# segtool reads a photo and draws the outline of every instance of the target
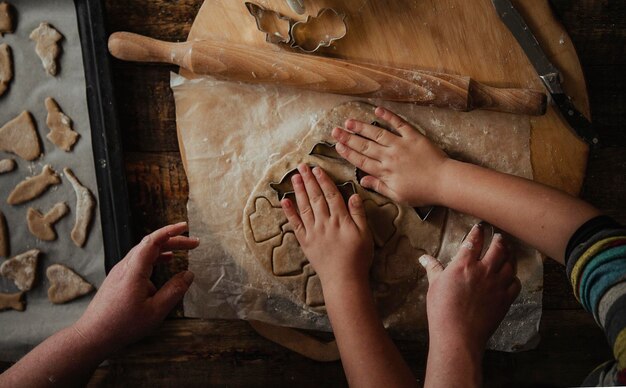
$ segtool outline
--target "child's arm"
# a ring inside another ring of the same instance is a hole
[[[358,195],[353,195],[349,201],[349,210],[345,205],[341,195],[330,178],[319,168],[311,169],[305,165],[300,165],[298,174],[292,178],[299,214],[289,199],[282,200],[283,208],[305,254],[318,274],[322,283],[326,306],[339,348],[344,369],[350,385],[362,387],[415,386],[416,380],[387,334],[377,314],[369,285],[368,275],[373,253],[373,244],[367,223],[362,201]]]
[[[158,291],[150,280],[154,264],[160,260],[167,260],[171,255],[170,251],[193,249],[198,246],[198,240],[179,235],[187,230],[187,223],[180,223],[162,228],[145,237],[140,244],[134,247],[111,271],[81,318],[73,325],[57,333],[43,342],[0,376],[0,386],[46,387],[51,386],[82,386],[87,382],[96,367],[109,355],[119,349],[141,338],[157,327],[181,299],[189,287],[193,279],[193,274],[188,271],[175,275]]]
[[[345,125],[348,131],[338,128],[333,129],[333,136],[338,142],[336,149],[346,159],[370,175],[362,179],[361,184],[397,201],[415,206],[428,205],[441,205],[480,218],[523,240],[563,264],[566,245],[574,232],[586,221],[599,214],[598,210],[583,201],[559,191],[523,178],[497,172],[448,158],[444,152],[399,117],[386,109],[378,107],[375,114],[392,124],[398,135],[377,127],[354,120],[348,120]]]

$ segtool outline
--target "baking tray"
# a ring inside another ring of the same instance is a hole
[[[106,29],[104,10],[101,0],[75,0],[79,32],[85,72],[87,102],[92,134],[92,143],[99,198],[105,257],[105,270],[107,274],[113,266],[123,258],[133,245],[133,236],[131,228],[131,216],[125,175],[123,151],[111,74],[110,58],[107,47],[108,36]]]

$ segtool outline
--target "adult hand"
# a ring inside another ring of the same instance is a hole
[[[374,114],[391,124],[396,134],[382,128],[352,119],[347,120],[345,124],[346,129],[334,128],[331,134],[337,141],[336,149],[340,155],[368,175],[362,178],[360,184],[398,202],[413,206],[436,205],[440,200],[438,184],[448,157],[443,151],[432,143],[418,131],[398,116],[385,108],[377,107]]]
[[[193,273],[186,271],[173,276],[159,291],[150,280],[154,265],[160,261],[168,260],[172,255],[171,251],[195,249],[199,244],[199,239],[180,235],[187,230],[187,223],[183,222],[164,227],[147,236],[127,254],[125,258],[113,267],[83,315],[73,326],[76,331],[88,341],[104,348],[113,350],[140,339],[158,326],[182,298],[193,281]]]
[[[305,254],[320,277],[324,289],[327,284],[356,280],[368,282],[368,272],[373,256],[373,242],[367,222],[362,199],[356,194],[350,197],[347,210],[342,196],[334,183],[326,173],[317,166],[312,171],[309,166],[302,164],[298,167],[299,173],[291,177],[299,213],[289,199],[284,199],[281,203],[284,211]]]

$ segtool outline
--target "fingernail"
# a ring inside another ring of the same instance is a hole
[[[348,120],[346,123],[346,128],[351,130],[354,129],[355,125],[355,124],[353,120]]]
[[[193,281],[194,277],[194,273],[193,273],[190,271],[186,271],[183,275],[183,279],[186,283],[190,285]]]
[[[321,172],[319,168],[318,167],[314,167],[316,168],[312,168],[314,169],[312,170],[314,175],[317,176],[319,176]]]
[[[480,223],[478,223],[474,225],[473,228],[474,229],[480,229],[482,228],[482,224]]]
[[[335,147],[338,152],[341,152],[345,151],[346,148],[344,144],[342,143],[337,143]]]
[[[501,242],[503,240],[503,236],[499,233],[495,233],[493,237],[493,241]]]
[[[473,243],[469,242],[470,241],[466,241],[462,243],[461,246],[466,249],[472,251],[474,247]]]
[[[358,207],[359,207],[362,205],[362,201],[360,196],[357,194],[353,194],[351,198],[353,206]]]
[[[385,111],[384,112],[384,108],[380,107],[378,107],[375,109],[375,113],[377,116],[381,116],[383,115]]]
[[[192,237],[191,237],[194,241],[199,242],[200,242],[200,238],[198,237],[194,237],[196,236]]]
[[[281,205],[285,208],[291,208],[291,201],[287,199],[283,199],[281,202]]]
[[[428,264],[429,260],[429,259],[427,255],[421,255],[418,260],[420,264],[421,265],[422,265],[425,269]]]

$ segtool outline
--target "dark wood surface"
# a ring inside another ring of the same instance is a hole
[[[204,321],[175,318],[181,315],[179,308],[159,331],[116,355],[98,369],[89,386],[286,386],[345,386],[345,379],[340,363],[320,363],[308,360],[260,337],[243,321]],[[177,145],[174,102],[169,85],[169,73],[177,68],[159,65],[144,65],[114,61],[114,80],[123,136],[125,161],[136,239],[163,225],[186,219],[187,183]],[[594,122],[606,147],[592,153],[582,194],[584,198],[621,222],[626,222],[626,136],[624,125],[626,117],[626,2],[619,0],[551,0],[555,13],[568,30],[580,57],[587,80]],[[602,333],[574,299],[561,267],[551,261],[545,264],[544,311],[540,327],[541,343],[536,350],[514,354],[488,352],[485,357],[485,382],[487,386],[569,386],[579,384],[590,370],[610,357],[610,351]],[[130,31],[170,41],[184,41],[203,0],[153,0],[133,1],[105,0],[109,31]],[[398,342],[398,346],[419,380],[423,380],[427,346],[422,342]],[[166,266],[158,267],[155,276],[157,284],[186,267],[186,257],[182,254]]]

